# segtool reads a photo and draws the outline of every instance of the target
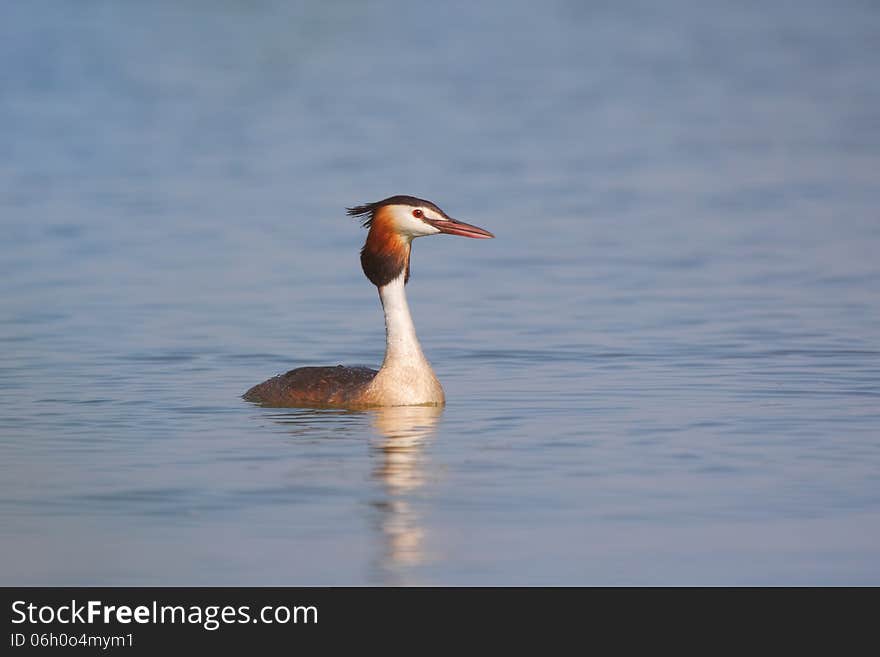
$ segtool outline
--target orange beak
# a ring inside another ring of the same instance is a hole
[[[476,226],[452,219],[442,220],[437,220],[423,219],[425,222],[441,231],[443,233],[479,239],[487,239],[496,237],[492,233]]]

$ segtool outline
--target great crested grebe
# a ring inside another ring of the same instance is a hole
[[[410,196],[398,195],[377,202],[349,208],[348,215],[362,219],[369,231],[361,253],[361,264],[366,277],[377,286],[385,317],[386,333],[386,349],[383,363],[378,371],[364,367],[301,367],[272,378],[248,390],[243,396],[245,400],[269,406],[318,406],[355,407],[423,405],[441,405],[445,403],[444,392],[419,344],[405,295],[405,285],[409,278],[411,243],[414,238],[442,233],[484,239],[495,237],[491,232],[451,218],[432,202]]]

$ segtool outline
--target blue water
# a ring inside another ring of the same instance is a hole
[[[880,5],[874,2],[243,3],[227,2],[6,2],[0,43],[0,583],[13,584],[880,584]],[[495,232],[492,242],[440,236],[415,242],[409,297],[422,344],[447,392],[446,409],[390,409],[366,412],[258,408],[239,399],[245,389],[280,371],[302,365],[379,364],[384,349],[382,311],[356,257],[365,234],[344,207],[400,193],[430,198],[452,215]]]

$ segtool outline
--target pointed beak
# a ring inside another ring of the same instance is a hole
[[[472,225],[451,218],[446,220],[438,220],[424,219],[424,221],[444,233],[479,239],[487,239],[496,237],[492,233],[476,226]]]

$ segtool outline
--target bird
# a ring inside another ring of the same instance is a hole
[[[368,280],[377,287],[385,318],[386,342],[384,359],[378,370],[362,366],[343,366],[301,367],[273,377],[249,389],[242,397],[247,401],[270,407],[324,407],[357,408],[424,405],[442,406],[446,403],[444,391],[419,343],[407,301],[405,287],[409,279],[412,242],[415,238],[443,234],[479,239],[494,238],[493,234],[487,230],[452,218],[431,201],[407,195],[395,195],[380,201],[347,208],[347,214],[360,220],[368,232],[360,256],[361,267]]]

